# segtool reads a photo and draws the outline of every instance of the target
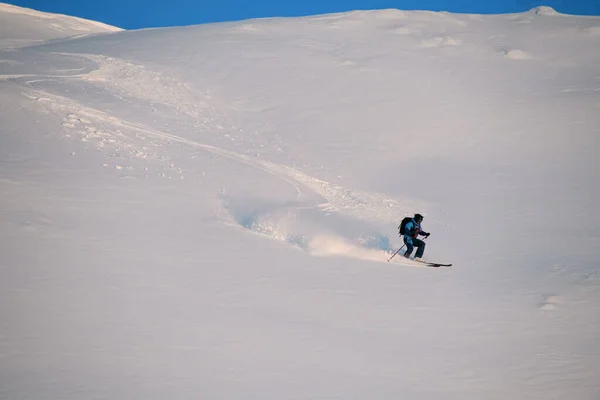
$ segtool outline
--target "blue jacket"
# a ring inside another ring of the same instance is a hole
[[[427,232],[422,231],[421,225],[415,221],[414,217],[412,220],[408,222],[405,226],[405,230],[403,234],[405,243],[412,244],[412,239],[420,235],[424,236],[429,235]]]

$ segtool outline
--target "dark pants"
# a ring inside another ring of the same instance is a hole
[[[416,238],[412,238],[412,244],[407,242],[406,238],[405,240],[404,238],[404,243],[406,244],[407,248],[406,252],[404,254],[405,257],[409,257],[413,251],[413,247],[417,247],[417,251],[415,255],[416,258],[421,258],[423,255],[425,247],[425,242],[421,240]]]

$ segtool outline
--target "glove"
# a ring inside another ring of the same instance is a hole
[[[424,237],[425,235],[425,238],[428,238],[430,235],[430,233],[425,233]]]

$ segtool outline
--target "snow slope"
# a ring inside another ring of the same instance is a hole
[[[53,39],[94,34],[120,31],[121,29],[98,22],[69,16],[43,12],[4,3],[0,3],[0,49],[13,49]]]
[[[591,399],[600,398],[600,237],[598,155],[600,140],[600,18],[561,15],[546,7],[519,14],[486,16],[387,10],[119,32],[50,42],[0,53],[0,352],[0,398],[260,399],[323,398],[350,399]],[[395,229],[402,217],[417,212],[425,215],[424,228],[431,232],[425,258],[455,263],[451,268],[427,268],[389,257],[401,244]]]

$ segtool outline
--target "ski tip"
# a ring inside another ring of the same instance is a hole
[[[429,262],[425,262],[426,265],[432,267],[449,267],[453,265],[451,264],[437,263]]]

